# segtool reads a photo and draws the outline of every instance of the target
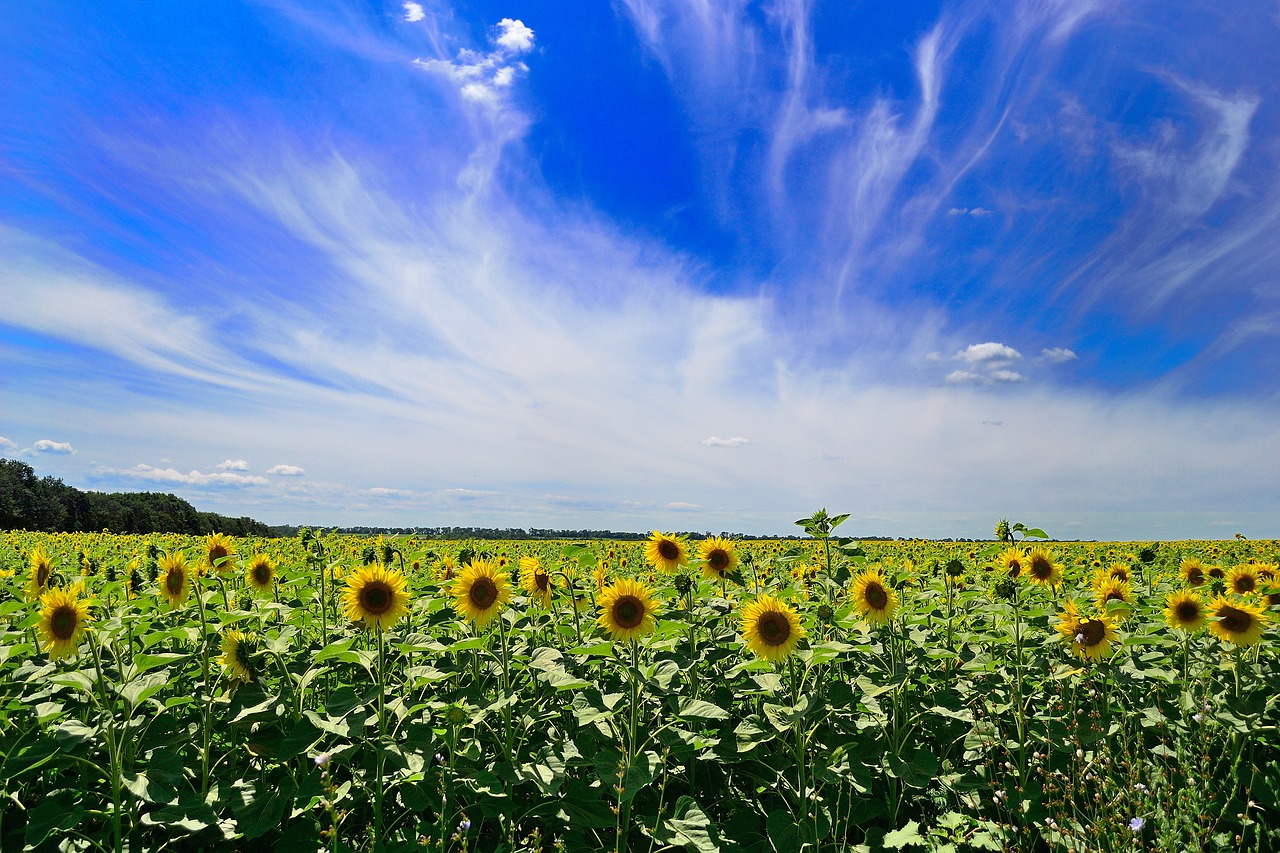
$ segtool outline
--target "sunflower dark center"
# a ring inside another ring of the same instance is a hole
[[[1256,579],[1250,575],[1241,575],[1235,579],[1234,588],[1237,593],[1245,593],[1254,591],[1256,587]]]
[[[1203,583],[1205,578],[1203,571],[1198,568],[1194,568],[1187,571],[1186,578],[1189,583],[1193,585],[1199,585]]]
[[[1022,568],[1021,561],[1014,559],[1016,560],[1010,560],[1008,566],[1008,572],[1009,576],[1015,578],[1020,575]]]
[[[1079,623],[1077,634],[1079,644],[1086,647],[1092,647],[1097,645],[1102,642],[1105,637],[1105,625],[1101,620],[1095,619],[1091,619]]]
[[[642,624],[645,613],[644,604],[635,595],[623,595],[615,601],[612,608],[613,621],[620,627],[624,629],[634,629]]]
[[[248,640],[242,640],[236,645],[234,657],[236,661],[245,669],[251,672],[253,671],[253,654],[255,650],[253,643]]]
[[[549,576],[547,573],[539,571],[534,573],[534,582],[536,587],[539,592],[546,592],[549,588]]]
[[[1179,622],[1184,623],[1192,623],[1198,621],[1201,615],[1200,607],[1197,603],[1190,601],[1183,601],[1176,605],[1175,609],[1175,614]]]
[[[170,595],[176,596],[181,592],[185,578],[182,572],[178,570],[170,569],[166,575],[165,581],[166,589]]]
[[[662,559],[668,561],[674,561],[679,559],[680,551],[678,544],[670,539],[663,539],[658,543],[657,552]]]
[[[495,582],[490,577],[480,576],[471,585],[468,595],[470,601],[477,609],[484,610],[488,609],[496,600],[498,592]]]
[[[1042,557],[1033,557],[1030,561],[1028,568],[1029,572],[1037,579],[1048,579],[1052,574],[1052,564],[1049,560]]]
[[[272,573],[269,566],[262,564],[258,564],[253,569],[254,582],[259,586],[265,586],[270,584],[272,579]]]
[[[759,617],[757,624],[757,630],[761,638],[767,645],[774,646],[784,645],[790,637],[792,629],[789,621],[784,614],[776,612],[767,612]]]
[[[37,567],[36,576],[37,585],[42,587],[46,585],[52,570],[50,565],[42,564]]]
[[[714,549],[708,556],[707,561],[709,566],[717,573],[723,573],[728,567],[731,561],[729,553],[723,549]]]
[[[1105,601],[1110,601],[1114,600],[1118,601],[1125,602],[1126,600],[1123,590],[1117,589],[1112,589],[1107,592],[1105,599]]]
[[[209,548],[208,553],[209,563],[214,566],[218,565],[218,561],[229,556],[229,551],[224,545],[214,545]]]
[[[1214,567],[1209,569],[1208,573],[1209,577],[1216,579],[1223,579],[1225,575],[1224,571],[1219,567]]]
[[[360,591],[360,601],[363,611],[375,615],[385,614],[391,607],[394,600],[393,590],[383,581],[374,581],[365,585]]]
[[[1233,634],[1243,634],[1250,630],[1253,624],[1253,617],[1248,612],[1228,605],[1223,607],[1218,611],[1219,621],[1223,628]]]
[[[1113,569],[1110,573],[1110,577],[1123,582],[1128,580],[1128,572],[1124,570]]]
[[[866,602],[873,610],[882,610],[887,606],[889,599],[887,592],[879,583],[873,582],[868,584],[864,593]]]
[[[78,615],[74,607],[63,605],[57,608],[51,615],[49,620],[50,632],[57,640],[62,641],[70,640],[74,634],[78,623]]]

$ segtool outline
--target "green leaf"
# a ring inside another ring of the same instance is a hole
[[[190,654],[166,652],[153,654],[140,653],[135,656],[132,663],[133,674],[138,675],[157,668],[184,661],[190,658]]]
[[[166,686],[170,680],[169,674],[165,672],[151,672],[115,689],[119,695],[125,699],[131,711],[148,698]]]
[[[892,849],[900,849],[907,846],[926,846],[927,842],[919,833],[919,825],[917,821],[911,820],[903,827],[888,833],[884,837],[882,843],[884,847]]]
[[[1049,538],[1047,533],[1041,529],[1037,528],[1022,528],[1025,537],[1032,537],[1042,539],[1047,539]]]
[[[685,698],[679,702],[678,717],[685,718],[715,720],[728,719],[729,713],[722,708],[707,701],[689,698]]]
[[[231,807],[239,829],[246,839],[253,839],[279,827],[288,805],[295,793],[296,786],[291,776],[283,774],[265,791],[259,793],[251,781],[237,780],[232,786]]]
[[[799,828],[790,814],[784,810],[776,810],[769,815],[766,822],[766,829],[769,839],[777,853],[794,853],[800,849],[800,839]]]
[[[51,797],[43,799],[28,812],[25,839],[28,849],[37,847],[52,835],[65,832],[77,826],[84,814],[84,808],[75,801],[79,798],[71,792],[65,791]]]
[[[720,852],[719,834],[715,825],[691,797],[683,796],[677,802],[673,813],[680,816],[666,821],[666,827],[674,836],[669,843],[680,843],[688,850],[700,853],[716,853]]]

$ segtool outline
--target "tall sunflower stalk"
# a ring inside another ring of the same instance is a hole
[[[99,644],[93,633],[89,633],[88,637],[94,660],[96,677],[95,681],[104,720],[103,731],[106,739],[109,767],[108,773],[112,797],[112,826],[113,850],[117,853],[123,851],[124,834],[123,827],[123,800],[122,796],[123,778],[123,771],[120,740],[123,733],[117,731],[114,704],[109,697]]]

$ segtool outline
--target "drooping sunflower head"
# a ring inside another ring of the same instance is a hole
[[[435,573],[437,580],[442,581],[452,581],[455,577],[458,570],[458,564],[456,558],[451,555],[446,555],[439,560],[436,566]]]
[[[1064,611],[1058,614],[1060,622],[1056,629],[1063,640],[1069,643],[1071,652],[1082,660],[1099,661],[1111,654],[1113,644],[1117,642],[1119,638],[1112,618],[1104,614],[1089,616],[1082,615],[1074,601],[1068,601],[1064,607]]]
[[[1209,630],[1222,641],[1241,646],[1253,645],[1260,641],[1268,618],[1261,605],[1247,602],[1230,600],[1223,596],[1217,596],[1209,607]]]
[[[1063,573],[1063,566],[1054,559],[1053,553],[1045,549],[1036,548],[1027,553],[1026,571],[1028,579],[1034,584],[1055,586],[1061,581]]]
[[[1265,582],[1270,582],[1275,581],[1280,573],[1280,567],[1275,563],[1260,562],[1254,565],[1257,572],[1259,580]]]
[[[406,579],[399,569],[376,563],[359,567],[346,578],[346,589],[343,595],[344,612],[351,621],[361,621],[368,627],[384,631],[389,629],[402,617],[408,613],[410,596],[408,592]]]
[[[688,564],[688,553],[684,537],[679,536],[654,530],[645,545],[645,557],[648,562],[659,570],[670,573],[677,571],[679,567]]]
[[[887,623],[894,615],[900,603],[899,595],[887,582],[878,569],[868,569],[857,575],[852,584],[852,595],[855,607],[864,618],[873,625],[881,625]]]
[[[738,566],[738,556],[734,544],[727,539],[713,536],[702,541],[698,547],[698,553],[702,564],[704,576],[714,580],[722,580]]]
[[[1226,576],[1226,573],[1222,566],[1217,564],[1206,567],[1205,572],[1209,580],[1224,580]]]
[[[193,570],[184,553],[180,551],[175,551],[162,556],[158,563],[159,573],[158,580],[159,594],[173,607],[177,607],[186,601],[191,592]]]
[[[49,589],[40,596],[41,609],[38,630],[42,644],[51,659],[56,659],[75,653],[85,633],[90,616],[88,602],[80,599],[81,589],[78,583],[69,587]]]
[[[546,568],[542,566],[537,558],[526,556],[519,559],[521,586],[530,599],[545,608],[550,608],[552,599],[552,577]]]
[[[1017,579],[1025,569],[1026,556],[1020,548],[1009,548],[997,558],[996,564],[1008,577]]]
[[[792,653],[805,634],[798,615],[789,605],[770,595],[764,593],[743,607],[741,631],[749,649],[758,656],[773,662],[782,661]]]
[[[222,637],[220,662],[233,680],[246,683],[252,681],[260,670],[259,651],[256,637],[251,633],[247,634],[235,629],[225,629]]]
[[[264,554],[256,554],[252,559],[246,569],[246,583],[252,590],[262,593],[270,592],[274,585],[276,578],[275,566],[269,556]]]
[[[596,622],[614,640],[628,641],[652,633],[658,604],[653,600],[651,590],[642,582],[624,578],[618,580],[600,594],[596,602],[600,611]]]
[[[475,558],[454,580],[451,590],[456,614],[482,627],[499,615],[511,596],[509,573],[495,561],[483,558]]]
[[[234,566],[234,560],[235,556],[231,540],[223,534],[214,532],[206,538],[206,567],[219,572],[230,571]]]
[[[1205,624],[1206,618],[1205,612],[1199,595],[1192,591],[1184,590],[1171,593],[1166,597],[1166,606],[1164,612],[1165,621],[1170,628],[1180,630],[1189,633],[1198,630]]]
[[[1260,579],[1255,565],[1245,564],[1236,566],[1227,572],[1225,580],[1228,590],[1238,595],[1253,595],[1258,591],[1260,584]]]
[[[1189,556],[1182,559],[1179,569],[1182,578],[1187,585],[1193,587],[1198,587],[1206,583],[1206,570],[1201,560],[1193,556]]]
[[[32,600],[39,599],[49,588],[49,584],[54,572],[54,565],[42,546],[38,546],[31,551],[29,558],[29,570],[26,590],[28,599]]]

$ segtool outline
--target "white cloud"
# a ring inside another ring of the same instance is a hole
[[[405,11],[404,20],[408,22],[417,22],[425,19],[425,11],[422,5],[412,1],[403,3],[403,8]]]
[[[47,439],[41,439],[34,443],[31,450],[36,453],[60,455],[69,455],[77,453],[70,443],[62,442],[58,442]]]
[[[410,490],[397,489],[381,487],[374,487],[361,491],[365,494],[378,497],[403,497],[401,498],[413,497],[415,493]]]
[[[248,471],[250,467],[246,460],[232,460],[228,459],[216,466],[217,469],[223,471]]]
[[[534,31],[519,20],[504,18],[497,24],[498,35],[494,42],[509,51],[516,53],[526,52],[532,49],[534,42]]]
[[[1045,348],[1041,350],[1041,358],[1045,361],[1055,364],[1060,364],[1075,360],[1078,358],[1077,354],[1071,349],[1059,347]]]
[[[701,445],[709,447],[736,447],[746,445],[751,443],[749,439],[741,436],[736,436],[729,438],[723,438],[716,436],[711,436],[702,440]]]
[[[291,477],[304,475],[305,471],[302,467],[284,464],[277,464],[266,471],[268,475],[286,476]]]
[[[944,380],[946,383],[956,385],[987,385],[991,384],[990,378],[984,375],[962,370],[955,370],[947,375]]]
[[[0,449],[11,449],[17,447],[17,444],[10,440],[6,437],[0,435]]]
[[[955,354],[952,359],[964,361],[972,365],[992,366],[1006,364],[1021,359],[1021,354],[1016,350],[1001,343],[992,342],[973,344]]]
[[[991,215],[994,212],[983,207],[976,207],[972,208],[964,207],[952,207],[947,212],[947,216],[952,216],[965,215],[973,217],[983,217]]]
[[[686,502],[676,501],[678,502],[669,502],[664,506],[669,509],[681,511],[694,511],[703,509],[702,505]]]
[[[1025,381],[1025,377],[1018,372],[1005,369],[993,370],[989,375],[992,380],[997,383],[1015,383]]]
[[[205,473],[195,470],[185,473],[172,468],[157,468],[142,463],[127,469],[115,469],[107,467],[99,467],[90,473],[97,479],[107,479],[113,477],[122,478],[163,485],[181,485],[197,487],[227,487],[236,488],[268,485],[269,481],[265,477],[239,474],[229,472]]]

